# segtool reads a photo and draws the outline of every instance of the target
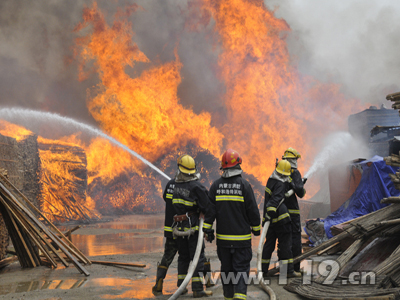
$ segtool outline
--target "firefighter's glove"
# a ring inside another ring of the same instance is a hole
[[[211,243],[213,243],[211,242],[215,239],[214,230],[212,229],[203,229],[204,234],[205,232],[206,240]]]
[[[294,181],[292,181],[289,183],[290,189],[296,190],[294,189],[296,189],[296,185],[295,185]]]
[[[303,185],[306,183],[308,178],[302,178]]]
[[[269,206],[271,207],[267,207],[267,217],[270,217],[268,218],[273,219],[277,217],[277,209],[275,207]]]

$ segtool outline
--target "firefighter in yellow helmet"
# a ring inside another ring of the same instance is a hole
[[[206,218],[203,230],[208,236],[213,233],[212,225],[215,219],[216,221],[217,253],[218,257],[221,262],[221,272],[226,278],[230,278],[231,271],[238,282],[222,282],[223,286],[224,299],[238,299],[245,300],[247,296],[247,286],[244,274],[249,275],[250,263],[252,257],[251,242],[251,234],[260,235],[260,215],[252,188],[248,181],[241,176],[242,170],[240,166],[242,159],[237,151],[229,149],[222,155],[221,166],[223,172],[220,178],[215,181],[210,188],[209,195],[211,201],[210,218]]]
[[[196,169],[196,164],[193,158],[188,155],[179,156],[178,163],[178,171],[175,177],[175,184],[172,199],[172,204],[175,212],[174,221],[179,231],[184,232],[189,232],[194,231],[193,234],[186,236],[180,236],[176,238],[178,246],[178,286],[180,286],[185,278],[191,261],[194,257],[197,245],[199,225],[199,217],[202,212],[206,216],[210,202],[207,189],[199,182],[200,176]],[[212,291],[205,291],[203,287],[203,281],[199,273],[204,274],[204,266],[205,262],[204,249],[204,243],[202,241],[200,258],[192,277],[192,289],[194,298],[206,297],[212,295]]]
[[[285,154],[281,157],[286,160],[290,163],[291,167],[290,181],[290,185],[294,192],[286,201],[286,205],[288,209],[292,223],[292,253],[294,258],[302,254],[301,231],[301,227],[300,212],[297,197],[303,198],[306,193],[304,188],[304,184],[306,179],[303,180],[301,175],[297,168],[298,159],[302,156],[293,148],[289,147],[284,153]],[[294,265],[294,270],[300,273],[300,262],[295,264]]]
[[[175,256],[178,251],[177,239],[174,238],[172,233],[173,219],[175,212],[172,202],[175,185],[175,178],[171,178],[166,185],[163,194],[163,199],[165,202],[165,209],[164,232],[164,236],[166,239],[164,247],[164,253],[160,263],[159,263],[157,267],[156,282],[152,289],[153,294],[157,296],[162,294],[163,288],[163,282],[166,276],[168,270]],[[211,281],[208,275],[211,270],[210,261],[205,258],[204,269],[204,273],[207,278],[206,288],[214,285]],[[178,164],[181,163],[181,158],[185,155],[181,155],[177,160]],[[186,288],[182,294],[186,294],[188,291]]]
[[[262,269],[264,277],[268,277],[268,272],[271,256],[275,248],[276,240],[278,240],[280,267],[281,274],[285,272],[284,267],[288,267],[286,269],[288,277],[296,277],[301,276],[301,274],[293,271],[293,257],[291,248],[292,238],[292,231],[291,222],[286,203],[285,193],[289,191],[290,187],[289,183],[291,171],[291,164],[286,160],[281,160],[277,165],[267,182],[265,190],[265,196],[263,220],[263,225],[268,220],[271,222],[267,233],[262,255]]]

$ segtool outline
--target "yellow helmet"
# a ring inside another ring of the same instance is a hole
[[[186,154],[180,156],[177,161],[178,167],[181,172],[190,175],[196,173],[196,164],[193,158],[190,156]]]
[[[282,160],[277,164],[276,171],[279,173],[283,175],[289,176],[291,173],[291,167],[290,163],[286,160]]]
[[[284,159],[289,158],[301,158],[301,156],[294,148],[290,147],[283,153],[285,154],[281,157]]]

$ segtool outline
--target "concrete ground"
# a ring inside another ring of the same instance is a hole
[[[83,275],[72,265],[66,268],[61,265],[56,269],[51,269],[43,266],[30,269],[22,269],[17,261],[0,271],[0,299],[46,299],[50,300],[69,299],[167,299],[176,291],[177,265],[177,256],[173,262],[168,272],[164,285],[164,294],[156,297],[152,294],[151,289],[155,282],[157,263],[161,259],[163,252],[162,221],[162,216],[126,216],[106,224],[92,224],[78,230],[73,236],[74,242],[91,260],[123,262],[130,262],[146,264],[145,268],[107,266],[95,264],[84,266],[90,273],[90,277]],[[280,300],[299,299],[306,299],[283,289],[284,285],[278,283],[278,277],[273,277],[270,285]],[[206,248],[206,256],[211,259],[212,270],[218,271],[220,266],[217,256],[215,243],[211,244],[207,243]],[[269,299],[268,295],[257,285],[251,284],[248,288],[248,299]],[[213,295],[208,299],[223,299],[222,285],[219,283],[211,288]],[[252,272],[256,270],[256,254],[254,244],[258,242],[253,240],[253,259],[251,265]],[[180,299],[192,298],[192,294],[189,286],[189,293],[180,297]]]

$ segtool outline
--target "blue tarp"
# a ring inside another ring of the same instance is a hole
[[[323,220],[326,234],[329,239],[333,236],[330,230],[331,226],[342,223],[375,211],[387,206],[387,204],[380,204],[381,199],[392,196],[396,196],[400,195],[400,190],[395,189],[394,185],[389,176],[389,172],[393,174],[397,172],[399,168],[386,165],[386,164],[382,157],[378,156],[374,156],[371,160],[363,161],[359,163],[363,170],[361,180],[355,191],[349,199],[338,209]]]

